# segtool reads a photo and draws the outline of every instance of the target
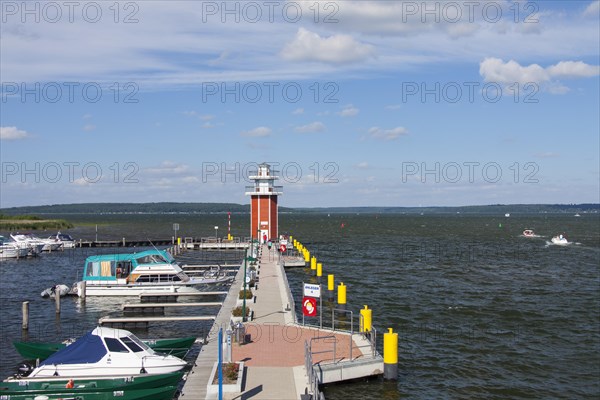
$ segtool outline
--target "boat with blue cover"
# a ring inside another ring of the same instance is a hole
[[[183,360],[173,356],[155,352],[129,331],[125,330],[106,327],[97,327],[80,338],[72,344],[58,351],[42,362],[35,368],[20,378],[28,381],[35,380],[45,380],[56,377],[71,378],[125,377],[149,374],[162,374],[180,371],[186,367],[187,363]]]
[[[174,258],[165,250],[152,249],[136,253],[101,255],[91,256],[86,259],[84,267],[83,280],[86,284],[86,296],[137,296],[142,293],[149,292],[194,293],[198,292],[196,286],[201,285],[227,282],[232,279],[225,271],[212,271],[207,275],[197,278],[188,276],[176,262]],[[78,290],[80,286],[76,284],[74,290],[81,296]]]

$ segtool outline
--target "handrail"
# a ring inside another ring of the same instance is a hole
[[[290,286],[287,277],[283,264],[283,260],[284,259],[280,258],[278,264],[281,273],[284,281],[284,287],[287,288],[287,296],[290,308],[291,308],[291,313],[294,323],[298,323],[298,322],[296,314],[295,302],[291,292]]]

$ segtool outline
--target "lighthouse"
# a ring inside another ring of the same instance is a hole
[[[278,196],[282,194],[282,186],[275,186],[274,184],[278,177],[268,164],[262,162],[258,167],[255,175],[248,176],[250,180],[254,181],[254,185],[246,187],[246,195],[251,195],[251,200],[250,204],[251,210],[250,232],[252,239],[257,238],[262,242],[264,238],[277,240],[278,236]]]

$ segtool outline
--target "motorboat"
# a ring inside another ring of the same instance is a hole
[[[97,327],[80,338],[78,340],[53,354],[24,376],[29,380],[56,377],[80,378],[110,376],[114,377],[159,374],[165,374],[179,371],[188,365],[185,361],[177,357],[156,352],[127,330],[104,327]]]
[[[116,397],[123,399],[140,398],[146,400],[153,398],[154,391],[145,392],[146,396],[128,396],[123,394],[133,392],[138,393],[142,390],[170,387],[176,387],[185,374],[184,370],[167,374],[155,374],[132,377],[104,378],[80,378],[76,380],[63,377],[55,377],[42,380],[30,380],[26,378],[10,378],[0,383],[0,398],[21,399],[25,398],[34,399],[49,399],[43,395],[49,395],[53,399],[57,398],[64,399],[112,399]],[[169,397],[163,396],[157,398],[171,400],[174,396]],[[114,391],[118,395],[113,397]],[[105,396],[98,396],[103,392]]]
[[[16,242],[8,240],[4,237],[0,235],[0,259],[9,258],[18,258],[27,256],[29,252],[29,248],[25,247],[20,247]]]
[[[526,237],[534,237],[538,236],[534,233],[534,231],[530,229],[525,229],[522,234]]]
[[[137,296],[142,293],[148,292],[198,293],[197,285],[223,283],[233,279],[224,271],[214,272],[202,277],[191,277],[187,275],[168,252],[164,250],[153,249],[135,253],[89,256],[85,262],[83,276],[83,280],[86,284],[86,296]],[[76,284],[74,289],[80,296],[84,294],[78,292],[81,285]]]
[[[34,360],[38,359],[42,361],[46,359],[58,351],[74,343],[76,339],[68,339],[62,342],[40,342],[18,341],[13,342],[14,347],[21,356],[28,360]],[[184,358],[198,337],[192,336],[190,337],[159,339],[152,339],[142,340],[144,344],[151,348],[156,352],[165,353],[181,358]]]
[[[49,236],[48,239],[57,241],[58,242],[62,243],[62,247],[65,249],[71,248],[75,248],[76,246],[76,241],[70,235],[66,234],[64,234],[59,231],[55,236]]]
[[[36,256],[42,252],[42,250],[46,244],[39,239],[30,234],[11,234],[10,236],[19,247],[19,248],[24,249],[24,248],[28,249],[28,255]]]
[[[560,235],[553,237],[551,240],[552,243],[558,245],[568,245],[569,243],[567,239],[561,234]]]

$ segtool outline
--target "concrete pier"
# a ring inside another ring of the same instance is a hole
[[[263,245],[260,262],[258,289],[253,290],[256,296],[255,301],[247,303],[254,316],[252,321],[245,323],[247,344],[232,344],[232,361],[237,362],[243,361],[246,369],[245,384],[241,393],[224,393],[224,399],[267,399],[288,400],[299,399],[307,391],[317,396],[319,384],[383,374],[383,359],[374,349],[373,345],[361,334],[323,328],[302,326],[296,320],[292,297],[283,266],[275,249],[269,250]],[[207,395],[206,388],[211,370],[217,359],[217,334],[219,326],[228,330],[231,310],[235,307],[243,276],[243,268],[240,268],[226,298],[209,336],[209,342],[202,350],[183,390],[183,395],[196,399],[215,399],[215,395]],[[307,348],[310,353],[307,364]]]

